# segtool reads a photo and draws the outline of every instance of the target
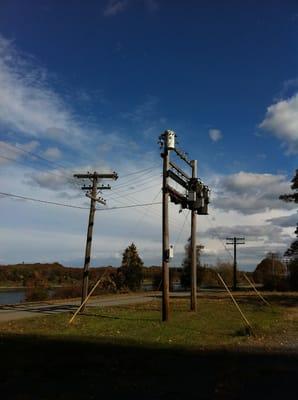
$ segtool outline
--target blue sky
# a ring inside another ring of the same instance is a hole
[[[296,217],[294,208],[279,201],[278,194],[286,190],[297,166],[298,140],[298,5],[296,1],[244,2],[200,1],[122,0],[81,2],[53,1],[4,1],[0,7],[0,154],[14,160],[1,159],[2,191],[45,199],[57,200],[79,205],[87,203],[69,177],[75,172],[82,172],[89,168],[115,170],[119,173],[118,196],[107,195],[110,205],[130,204],[159,198],[161,160],[156,142],[159,135],[166,127],[176,131],[181,145],[199,164],[199,174],[214,192],[210,217],[212,226],[200,217],[198,238],[205,246],[205,261],[211,263],[230,256],[211,230],[215,228],[223,238],[233,233],[247,236],[248,242],[241,261],[244,268],[251,269],[267,250],[284,250],[290,242]],[[4,217],[1,232],[6,248],[0,256],[0,262],[33,261],[57,259],[66,263],[80,265],[83,255],[86,212],[55,208],[2,198]],[[94,263],[101,265],[107,262],[117,265],[121,252],[129,239],[135,240],[146,263],[158,263],[160,251],[160,206],[140,211],[106,212],[104,217],[97,216],[99,225],[104,226],[105,234],[99,229],[95,232]],[[188,233],[187,228],[180,235],[185,216],[172,207],[172,215],[176,222],[177,258],[174,262],[178,265]],[[14,150],[14,145],[51,160],[52,164]],[[137,170],[152,168],[133,183],[126,175]],[[10,237],[17,237],[20,251],[14,252]],[[140,233],[137,225],[141,223],[147,227]],[[33,250],[36,242],[42,251]],[[135,191],[134,199],[127,196]]]

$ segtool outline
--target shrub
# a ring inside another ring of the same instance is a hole
[[[49,293],[48,289],[44,288],[31,287],[33,288],[28,288],[25,295],[25,301],[43,301],[49,299],[50,296]]]
[[[54,299],[60,299],[73,298],[80,297],[82,293],[82,289],[81,286],[73,286],[69,287],[63,287],[55,288],[52,293],[51,298]]]

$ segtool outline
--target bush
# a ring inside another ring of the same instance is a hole
[[[290,288],[289,280],[286,278],[272,275],[266,277],[263,282],[263,289],[266,290],[270,291],[274,290],[279,291],[288,291]]]
[[[72,298],[81,297],[82,291],[82,290],[81,286],[74,286],[70,287],[63,287],[55,288],[52,293],[51,298],[54,299],[61,299]]]
[[[40,288],[35,287],[27,289],[25,296],[25,301],[43,301],[49,299],[50,296],[49,293],[48,289],[44,288]]]
[[[152,278],[152,289],[155,290],[161,290],[162,286],[162,274],[161,272],[159,273],[155,273]]]
[[[289,267],[289,278],[290,286],[292,290],[298,290],[298,258],[295,259],[290,262]]]

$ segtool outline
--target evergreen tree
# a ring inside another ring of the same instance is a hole
[[[127,247],[123,253],[121,268],[120,266],[119,270],[122,277],[122,285],[133,291],[140,289],[143,278],[143,262],[139,255],[136,247],[134,243]]]
[[[291,188],[293,192],[289,194],[284,194],[279,197],[282,200],[286,202],[293,202],[298,203],[298,169],[296,169],[296,172],[294,177],[291,182],[292,182]]]
[[[190,287],[191,283],[191,239],[189,238],[187,243],[185,247],[185,256],[182,263],[182,272],[180,280],[181,285],[186,289]],[[201,252],[204,247],[205,246],[197,245],[196,251],[197,255],[197,285],[200,285],[202,280],[202,274],[203,268],[201,268],[200,263],[200,258]]]
[[[284,256],[290,258],[289,271],[289,277],[290,285],[292,289],[297,290],[298,288],[298,224],[297,224],[295,232],[297,239],[293,241],[289,248],[285,253]],[[291,188],[293,192],[289,194],[280,195],[280,199],[287,202],[293,202],[298,203],[298,169],[296,169],[296,173],[294,177],[291,182],[292,182]]]

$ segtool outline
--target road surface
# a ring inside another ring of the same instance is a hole
[[[78,307],[80,303],[80,300],[69,300],[57,301],[53,304],[52,302],[43,302],[26,304],[26,303],[10,305],[0,305],[0,323],[12,321],[20,319],[29,318],[43,315],[47,315],[66,312],[74,312]],[[129,295],[120,295],[101,297],[96,297],[90,300],[87,305],[90,306],[102,307],[122,305],[144,303],[156,299],[155,295],[143,293],[145,294]]]

